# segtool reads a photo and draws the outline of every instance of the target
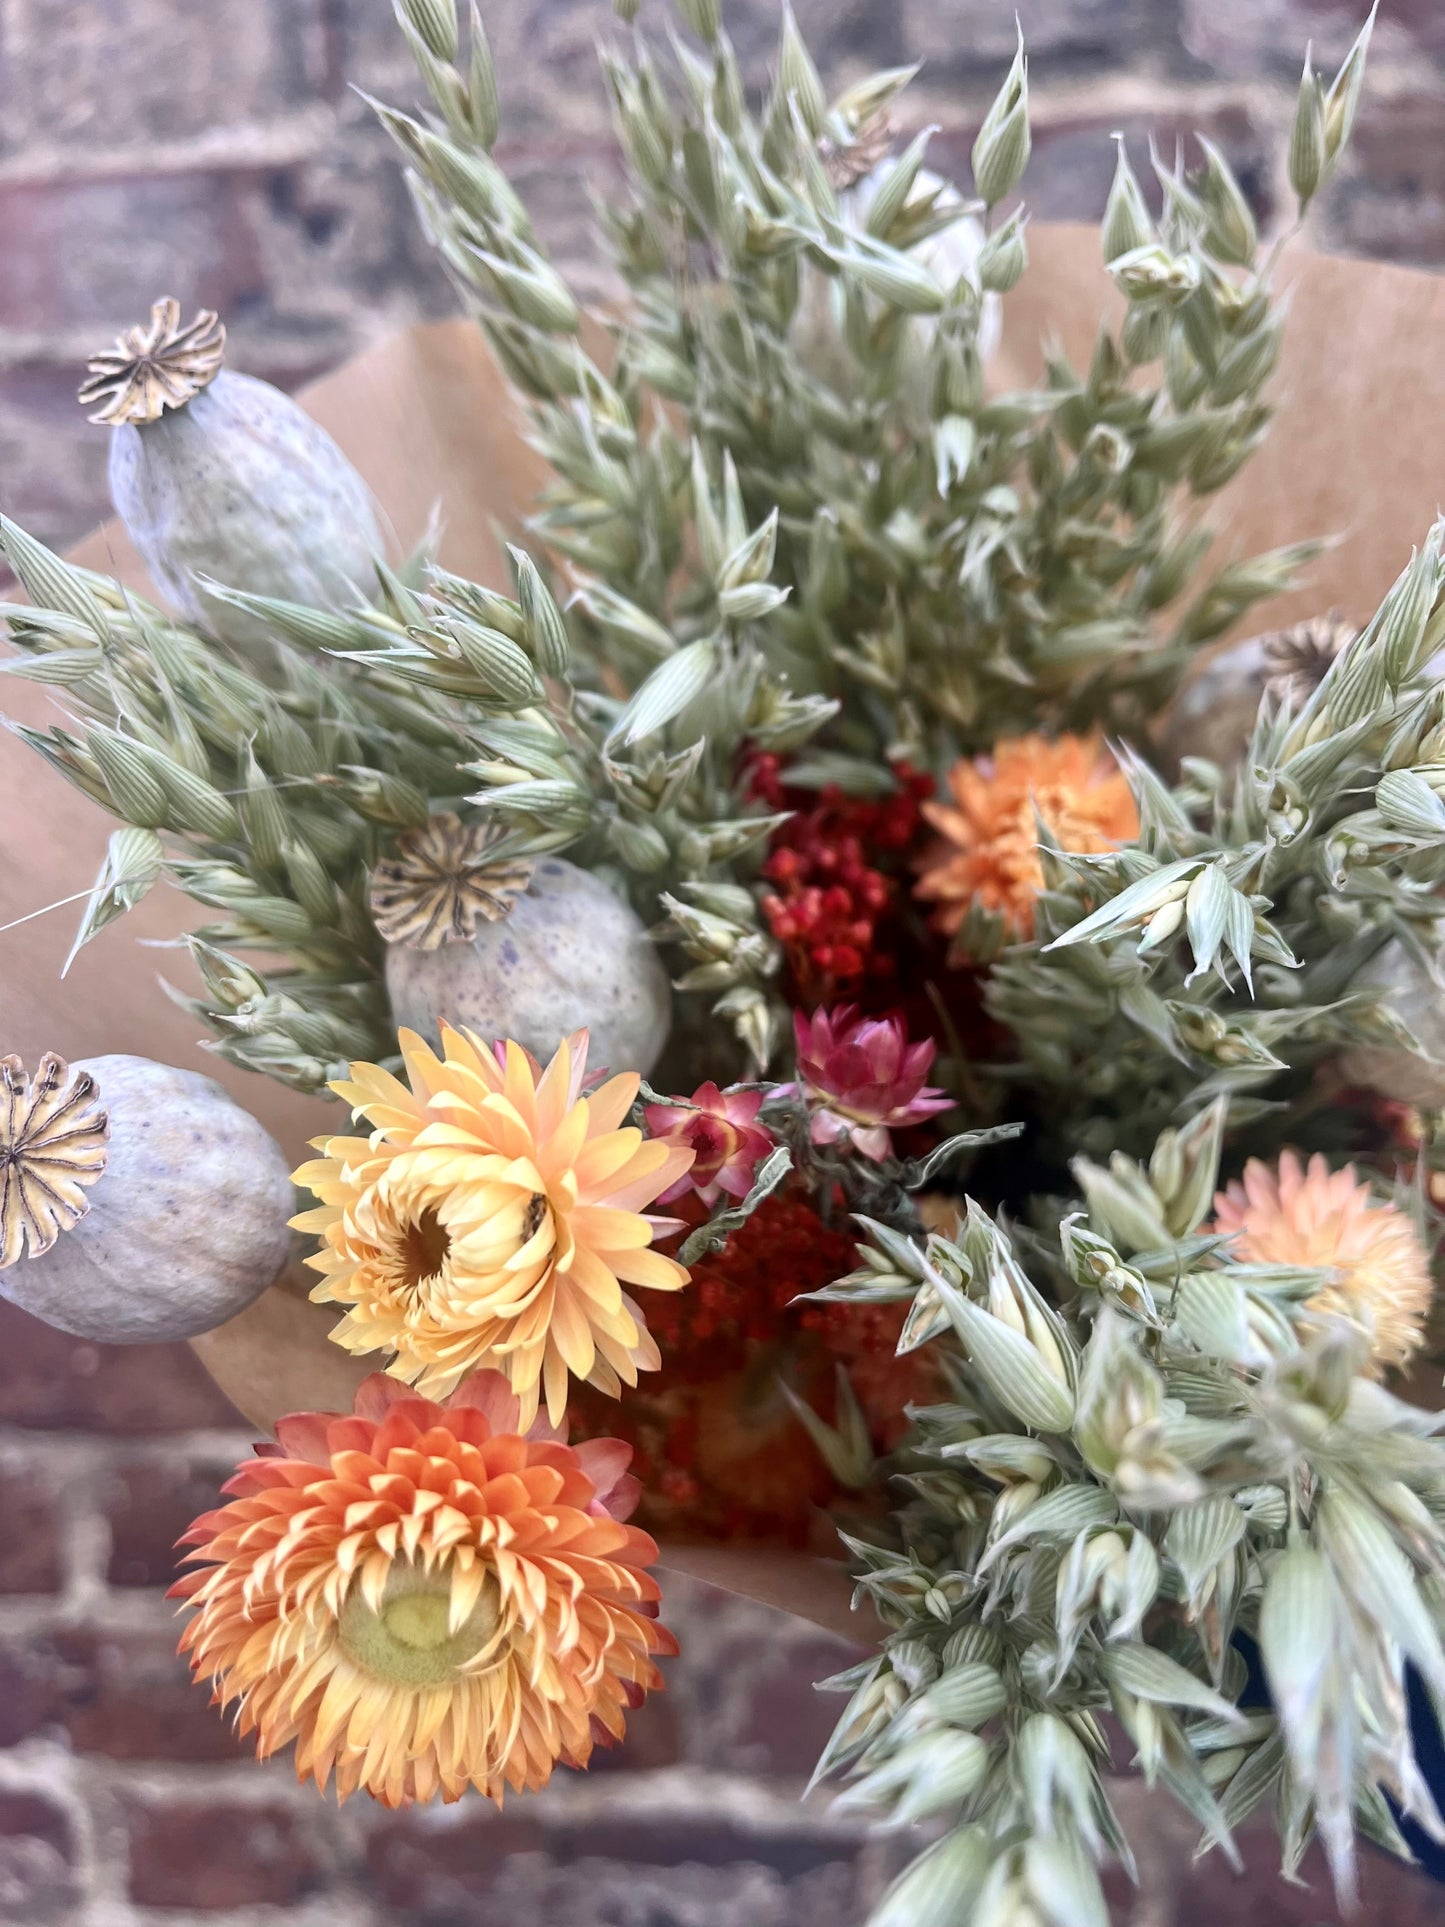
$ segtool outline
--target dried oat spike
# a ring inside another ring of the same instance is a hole
[[[429,952],[448,944],[470,943],[476,936],[479,922],[496,923],[507,916],[515,900],[527,890],[535,867],[530,860],[489,860],[489,855],[506,832],[496,824],[468,825],[450,812],[433,816],[424,827],[406,832],[398,841],[397,855],[374,866],[369,903],[379,932],[388,944]]]
[[[19,1056],[0,1057],[0,1270],[15,1264],[26,1245],[32,1258],[47,1250],[90,1209],[84,1191],[104,1173],[107,1161],[108,1116],[99,1106],[97,1081],[86,1071],[73,1072],[56,1053],[44,1054],[33,1081],[28,1079]]]
[[[149,325],[133,328],[119,336],[114,347],[103,351],[89,360],[87,377],[77,394],[82,407],[103,404],[88,419],[97,425],[146,424],[156,421],[166,409],[180,409],[208,385],[221,368],[227,331],[215,312],[202,309],[188,326],[180,326],[180,303],[169,297],[154,303]]]

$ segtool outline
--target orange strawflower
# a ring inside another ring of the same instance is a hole
[[[1338,1280],[1308,1301],[1312,1309],[1348,1318],[1368,1333],[1372,1359],[1379,1370],[1403,1366],[1420,1346],[1433,1293],[1428,1255],[1409,1216],[1393,1204],[1376,1199],[1368,1183],[1358,1180],[1352,1164],[1332,1173],[1324,1157],[1316,1152],[1305,1168],[1293,1152],[1285,1151],[1276,1171],[1257,1159],[1247,1162],[1241,1179],[1216,1196],[1214,1230],[1232,1235],[1231,1253],[1241,1262],[1335,1269]]]
[[[395,1352],[389,1371],[429,1394],[444,1395],[482,1365],[502,1371],[520,1401],[522,1425],[530,1424],[542,1393],[553,1425],[564,1415],[570,1374],[614,1395],[661,1361],[639,1310],[622,1284],[672,1291],[688,1282],[684,1266],[648,1247],[660,1223],[642,1211],[691,1167],[691,1149],[653,1140],[624,1123],[641,1083],[635,1074],[619,1075],[585,1097],[586,1031],[561,1044],[546,1071],[515,1042],[491,1052],[477,1036],[442,1026],[442,1057],[409,1030],[400,1039],[411,1088],[376,1066],[359,1063],[333,1088],[373,1125],[371,1136],[316,1140],[325,1156],[300,1167],[294,1178],[323,1202],[292,1222],[323,1237],[323,1248],[307,1262],[324,1275],[312,1298],[351,1307],[331,1336],[353,1353]]]
[[[662,1684],[653,1655],[675,1653],[677,1643],[655,1620],[658,1586],[644,1568],[657,1557],[652,1539],[624,1522],[639,1489],[626,1470],[631,1450],[611,1439],[571,1447],[541,1427],[521,1437],[517,1402],[498,1373],[479,1373],[443,1408],[376,1374],[359,1389],[354,1416],[301,1415],[281,1420],[276,1439],[227,1484],[228,1502],[198,1520],[183,1540],[196,1567],[172,1589],[193,1611],[181,1642],[197,1678],[208,1677],[263,1759],[294,1740],[297,1776],[325,1787],[333,1773],[340,1799],[362,1788],[389,1807],[478,1788],[490,1797],[544,1785],[557,1762],[583,1767],[595,1745],[622,1737],[626,1710]]]
[[[923,802],[922,813],[948,841],[926,865],[915,894],[940,905],[933,918],[937,928],[950,936],[960,928],[973,904],[1002,915],[1012,936],[1025,939],[1032,934],[1035,900],[1044,885],[1037,826],[1041,818],[1063,850],[1084,853],[1102,853],[1138,835],[1139,823],[1133,796],[1115,761],[1097,739],[1065,735],[1051,741],[1037,734],[1000,741],[988,755],[955,763],[947,777],[954,804]]]

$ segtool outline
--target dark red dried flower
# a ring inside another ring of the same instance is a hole
[[[917,1356],[895,1357],[902,1312],[896,1307],[792,1303],[854,1268],[853,1238],[823,1222],[806,1198],[788,1193],[768,1199],[722,1249],[693,1264],[691,1285],[668,1297],[661,1317],[649,1320],[663,1357],[661,1370],[619,1404],[582,1386],[568,1405],[575,1430],[622,1437],[635,1448],[635,1469],[645,1491],[640,1518],[657,1535],[803,1545],[817,1533],[823,1507],[842,1496],[780,1388],[785,1383],[830,1421],[834,1416],[836,1366],[844,1365],[880,1451],[892,1447],[904,1431],[904,1406],[928,1387],[928,1365]]]
[[[762,874],[773,887],[762,903],[773,935],[784,945],[799,1002],[828,1002],[840,995],[861,995],[865,985],[886,983],[897,971],[897,944],[879,933],[895,917],[903,880],[893,874],[920,834],[922,802],[933,792],[932,780],[903,763],[895,767],[896,790],[883,800],[848,797],[834,786],[813,794],[788,787],[786,769],[776,755],[758,755],[747,774],[752,793],[773,809],[791,809],[795,813],[774,835]]]

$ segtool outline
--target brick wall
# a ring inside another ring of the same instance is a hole
[[[627,1747],[499,1813],[476,1797],[449,1808],[389,1814],[362,1797],[342,1810],[296,1782],[285,1759],[258,1767],[175,1657],[176,1619],[163,1593],[173,1574],[172,1544],[250,1448],[251,1436],[183,1346],[102,1348],[66,1337],[0,1303],[0,1922],[41,1927],[856,1927],[900,1861],[901,1843],[798,1797],[840,1703],[810,1686],[851,1659],[852,1650],[802,1624],[690,1583],[669,1583],[665,1618],[681,1637],[684,1655],[667,1666],[669,1687],[632,1720]],[[1249,1877],[1236,1881],[1217,1855],[1191,1866],[1197,1829],[1132,1783],[1115,1793],[1141,1865],[1139,1892],[1112,1878],[1117,1927],[1188,1927],[1226,1914],[1241,1927],[1327,1927],[1338,1920],[1320,1866],[1310,1862],[1308,1889],[1279,1885],[1272,1838],[1261,1831],[1243,1839]],[[1424,1927],[1439,1920],[1440,1890],[1381,1858],[1367,1868],[1365,1927]]]
[[[184,1348],[108,1352],[61,1337],[0,1306],[0,1918],[34,1927],[342,1927],[845,1927],[862,1918],[898,1849],[796,1797],[837,1704],[809,1691],[840,1651],[803,1627],[679,1586],[667,1611],[686,1649],[621,1755],[497,1816],[479,1802],[399,1818],[355,1802],[343,1812],[296,1787],[284,1762],[258,1771],[184,1677],[165,1600],[172,1543],[250,1442]],[[395,99],[413,90],[385,0],[0,0],[0,506],[52,540],[74,538],[104,513],[104,435],[85,426],[72,395],[83,356],[165,291],[226,314],[237,364],[289,386],[416,316],[449,311],[449,292],[417,236],[388,149],[349,83]],[[1227,150],[1265,215],[1276,205],[1281,143],[1305,39],[1322,66],[1348,43],[1354,10],[1327,0],[1021,0],[1034,57],[1036,144],[1028,196],[1046,216],[1095,218],[1113,166],[1108,131],[1208,129]],[[1432,265],[1445,257],[1445,7],[1437,0],[1394,0],[1381,26],[1353,164],[1318,216],[1317,244]],[[607,0],[492,0],[487,10],[505,81],[505,158],[561,257],[588,283],[584,185],[606,187],[610,148],[590,40],[611,18]],[[796,0],[828,75],[925,57],[912,111],[941,125],[939,153],[959,166],[1012,42],[1013,0]],[[1145,1889],[1118,1917],[1155,1927],[1225,1916],[1262,1927],[1334,1921],[1324,1891],[1280,1888],[1263,1838],[1248,1842],[1249,1880],[1190,1868],[1190,1829],[1125,1788]],[[1438,1895],[1379,1862],[1365,1884],[1374,1918],[1402,1927],[1438,1917]],[[729,19],[755,73],[766,68],[775,0],[729,0]]]
[[[288,385],[320,371],[416,315],[448,311],[451,294],[417,234],[390,150],[354,87],[397,100],[414,94],[413,72],[382,0],[0,0],[0,506],[48,538],[73,538],[103,513],[105,435],[87,427],[72,397],[84,356],[163,292],[220,308],[232,327],[236,364]],[[1034,59],[1035,152],[1026,190],[1044,217],[1097,217],[1112,169],[1111,129],[1143,135],[1204,128],[1222,143],[1266,216],[1274,208],[1293,91],[1307,40],[1321,68],[1345,47],[1365,0],[1020,0]],[[1313,218],[1318,245],[1429,265],[1445,260],[1445,6],[1438,0],[1387,0],[1350,168]],[[588,280],[586,186],[606,186],[612,153],[591,42],[612,20],[609,0],[495,0],[486,8],[504,82],[504,156],[559,256]],[[1014,0],[797,0],[797,10],[828,76],[923,58],[910,112],[941,127],[937,153],[959,166],[1012,43]],[[755,75],[764,72],[775,31],[776,0],[728,0],[728,19]]]

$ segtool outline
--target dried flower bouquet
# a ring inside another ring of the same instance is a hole
[[[83,396],[111,432],[114,497],[165,607],[53,556],[9,522],[0,539],[29,600],[5,606],[18,675],[59,690],[66,720],[26,740],[119,823],[76,941],[88,942],[165,877],[201,908],[185,1004],[225,1060],[350,1108],[290,1188],[268,1135],[206,1079],[134,1058],[5,1063],[2,1291],[67,1329],[108,1340],[239,1332],[303,1239],[315,1303],[339,1313],[314,1372],[355,1404],[288,1415],[187,1539],[185,1650],[266,1754],[294,1741],[298,1772],[391,1802],[532,1787],[611,1740],[661,1674],[655,1539],[835,1546],[875,1635],[821,1766],[851,1802],[933,1830],[874,1927],[1104,1921],[1100,1865],[1131,1858],[1104,1791],[1108,1716],[1220,1851],[1256,1807],[1273,1807],[1289,1872],[1318,1835],[1348,1895],[1358,1832],[1394,1851],[1445,1828],[1413,1750],[1405,1669],[1445,1706],[1445,1446],[1394,1375],[1428,1354],[1445,1087],[1440,958],[1445,867],[1445,528],[1430,529],[1375,614],[1210,649],[1313,559],[1313,544],[1211,566],[1206,503],[1262,444],[1281,339],[1276,261],[1221,153],[1154,166],[1156,215],[1121,144],[1102,247],[1120,301],[1082,370],[1053,352],[1041,388],[1004,391],[989,370],[1028,249],[1014,194],[1029,156],[1028,70],[1021,46],[973,147],[971,199],[926,169],[927,136],[894,138],[909,74],[878,74],[831,101],[787,10],[770,94],[750,104],[715,0],[680,0],[668,48],[605,56],[630,188],[600,215],[627,296],[601,334],[584,321],[493,154],[503,109],[482,20],[447,0],[396,0],[432,105],[419,116],[382,106],[421,219],[521,399],[550,474],[501,583],[471,581],[425,550],[388,564],[368,491],[332,439],[284,396],[223,368],[224,328],[166,303],[95,362]],[[1340,162],[1362,86],[1370,22],[1330,82],[1306,67],[1288,153],[1300,214]]]

